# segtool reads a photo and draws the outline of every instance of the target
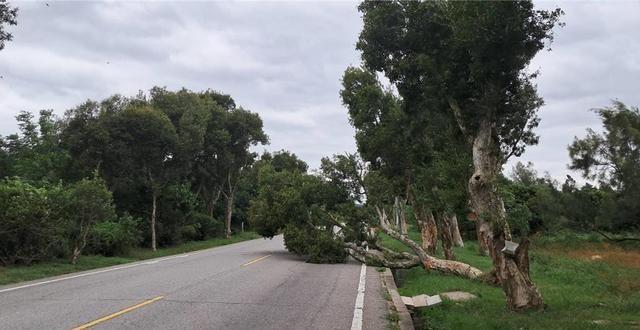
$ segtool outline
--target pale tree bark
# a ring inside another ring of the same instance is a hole
[[[231,238],[231,224],[233,208],[234,196],[234,191],[231,191],[227,196],[225,223],[226,227],[226,238],[229,239]]]
[[[451,230],[451,222],[450,220],[451,216],[447,214],[442,214],[440,218],[441,218],[441,224],[439,232],[440,232],[441,243],[443,248],[445,259],[450,260],[456,260],[456,258],[452,248],[453,248],[453,236]]]
[[[480,239],[485,242],[493,262],[495,274],[506,295],[508,307],[513,310],[538,309],[543,308],[543,299],[535,285],[530,280],[528,270],[528,245],[525,241],[516,252],[515,256],[509,256],[502,253],[506,241],[512,239],[506,216],[503,201],[497,190],[496,182],[501,166],[498,148],[495,146],[496,140],[493,134],[495,128],[488,116],[481,121],[473,141],[473,156],[474,172],[469,181],[469,189],[471,206],[477,216],[477,223]]]
[[[87,242],[87,238],[91,228],[92,227],[88,225],[84,225],[84,220],[80,225],[80,236],[76,242],[73,250],[71,260],[71,264],[75,265],[77,262],[77,260],[81,254],[83,249],[86,247]]]
[[[406,218],[406,213],[404,204],[405,202],[400,197],[396,197],[394,204],[394,214],[395,224],[397,228],[399,228],[401,235],[408,235],[408,230]]]
[[[422,248],[426,251],[431,254],[436,254],[438,232],[436,223],[435,218],[433,214],[430,210],[425,210],[425,208],[417,203],[414,203],[414,215],[416,219],[417,224],[420,230],[422,243]]]
[[[420,261],[422,267],[426,270],[436,270],[472,279],[476,279],[482,276],[483,272],[480,270],[467,264],[455,261],[438,259],[430,255],[418,244],[390,227],[386,214],[383,210],[377,209],[380,222],[380,229],[391,237],[399,241],[412,250],[416,254]]]
[[[479,279],[484,275],[482,271],[474,267],[467,264],[455,261],[439,259],[431,256],[418,244],[391,227],[386,214],[384,210],[376,208],[378,215],[380,224],[378,228],[392,238],[397,240],[412,250],[415,254],[404,252],[395,252],[376,243],[372,243],[369,249],[350,242],[345,242],[346,250],[353,258],[370,266],[379,266],[397,269],[405,269],[419,266],[427,271],[434,270],[471,279]],[[329,216],[337,226],[345,230],[349,230],[337,218],[329,214]],[[375,241],[375,231],[370,228],[367,232],[369,236],[369,241]]]
[[[460,233],[457,216],[455,213],[450,217],[450,225],[453,241],[454,246],[459,247],[464,247],[464,243]]]
[[[157,250],[156,228],[156,224],[157,202],[157,192],[155,188],[152,188],[152,209],[150,223],[151,221],[151,246],[153,251]]]
[[[232,177],[230,172],[227,176],[228,191],[223,193],[226,198],[226,205],[225,220],[226,238],[229,239],[231,238],[231,224],[233,208],[234,199],[236,187],[236,183],[232,183]]]
[[[489,251],[488,242],[486,241],[486,237],[485,233],[489,232],[491,230],[490,229],[487,222],[480,223],[476,218],[475,222],[476,221],[475,225],[477,238],[478,242],[478,253],[481,255],[485,256],[489,256],[490,255]]]

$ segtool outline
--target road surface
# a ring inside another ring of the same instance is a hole
[[[387,329],[386,306],[378,274],[374,268],[367,267],[361,282],[361,265],[353,261],[345,264],[329,265],[308,264],[285,250],[281,236],[271,240],[258,239],[201,251],[35,281],[0,287],[0,329],[69,329],[87,327],[98,329],[351,329],[359,313],[354,311],[359,286],[365,285],[362,329]]]

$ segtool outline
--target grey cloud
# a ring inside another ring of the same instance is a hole
[[[289,149],[316,167],[322,156],[355,150],[354,131],[349,125],[346,111],[339,100],[340,78],[346,66],[360,64],[359,54],[354,48],[362,23],[355,2],[56,2],[47,7],[39,2],[14,2],[20,8],[19,25],[13,30],[15,38],[0,54],[0,72],[5,78],[0,81],[0,135],[13,133],[17,127],[13,118],[18,111],[52,108],[59,114],[89,98],[98,100],[115,93],[131,95],[156,85],[197,90],[212,88],[232,95],[240,105],[261,114],[271,141],[268,150]],[[547,102],[541,112],[542,123],[538,130],[542,143],[528,149],[522,158],[513,160],[533,161],[540,172],[548,171],[561,180],[567,172],[568,158],[566,148],[575,135],[583,136],[585,127],[599,127],[599,121],[589,108],[606,106],[613,97],[628,103],[640,105],[640,98],[635,91],[640,84],[640,45],[636,31],[640,31],[640,22],[635,18],[640,6],[638,2],[561,2],[567,26],[557,32],[552,52],[541,53],[532,64],[532,69],[542,69],[537,88]],[[539,2],[538,6],[553,7],[553,2]]]

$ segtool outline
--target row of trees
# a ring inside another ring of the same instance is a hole
[[[515,244],[500,188],[501,168],[510,157],[520,155],[526,146],[538,142],[533,130],[539,122],[536,112],[543,103],[533,83],[536,74],[528,73],[527,67],[532,58],[553,39],[552,31],[562,13],[559,9],[550,11],[536,10],[530,1],[509,2],[403,1],[365,1],[359,6],[364,22],[357,48],[362,53],[363,67],[348,68],[344,74],[341,95],[355,129],[359,155],[323,162],[322,181],[332,187],[342,188],[343,203],[328,202],[322,199],[308,201],[301,197],[304,207],[285,224],[273,222],[276,228],[284,228],[287,247],[296,236],[288,233],[318,237],[325,233],[342,244],[353,257],[368,263],[399,267],[422,266],[425,270],[435,269],[471,278],[483,276],[480,270],[459,262],[434,258],[437,240],[442,240],[446,258],[455,259],[450,247],[454,234],[453,215],[460,210],[469,210],[475,222],[481,251],[493,260],[493,272],[483,275],[503,288],[509,307],[514,310],[543,308],[543,298],[529,277],[528,242],[525,237],[519,245]],[[378,230],[411,248],[413,254],[390,251],[378,243]],[[409,214],[420,228],[423,244],[416,243],[405,234],[404,223]],[[277,195],[265,199],[269,206],[278,207]],[[378,78],[382,74],[392,85],[384,89]],[[316,245],[320,247],[333,245],[321,239]],[[269,193],[280,191],[276,185]],[[518,248],[505,251],[510,245]]]
[[[101,225],[101,229],[111,228],[115,237],[119,233],[139,233],[133,237],[122,237],[129,245],[139,242],[154,249],[159,245],[175,244],[185,240],[231,235],[233,219],[239,223],[247,219],[243,211],[234,216],[235,206],[246,209],[250,185],[240,186],[257,155],[249,148],[268,142],[260,116],[237,106],[231,97],[214,91],[194,92],[183,89],[175,92],[156,87],[145,93],[129,98],[116,95],[99,102],[88,101],[66,112],[63,118],[56,118],[51,110],[41,111],[37,121],[30,112],[22,112],[17,117],[19,133],[0,138],[0,177],[5,178],[0,188],[7,190],[7,212],[43,212],[52,216],[57,213],[50,209],[48,194],[71,194],[76,184],[91,178],[113,193],[105,203],[115,207],[108,215],[96,209],[89,216],[93,220],[80,225],[84,242],[95,232],[93,223],[109,221],[123,225]],[[12,236],[28,246],[32,240],[26,236],[14,235],[19,225],[29,229],[35,236],[43,219],[37,215],[14,218],[6,214],[0,220],[0,233]],[[32,203],[9,201],[15,196],[29,195],[31,190],[42,194],[44,200]],[[53,232],[37,236],[44,241],[54,242]],[[60,215],[56,221],[47,221],[54,228],[58,220],[64,222],[70,216]],[[3,263],[22,262],[20,258],[8,256]],[[81,247],[72,251],[73,259],[82,251]],[[135,223],[135,231],[128,230],[131,222]],[[118,251],[102,251],[110,255]],[[82,203],[79,199],[69,205]],[[99,197],[87,191],[94,199]],[[73,214],[73,205],[67,214]]]
[[[536,112],[543,104],[533,82],[537,74],[527,70],[530,60],[553,39],[553,29],[562,14],[561,10],[536,10],[531,2],[365,1],[359,7],[365,23],[357,47],[362,53],[363,67],[349,67],[344,74],[341,96],[355,130],[358,154],[323,159],[320,171],[314,175],[295,172],[262,171],[261,187],[252,206],[251,219],[262,235],[270,237],[282,229],[288,249],[314,261],[340,261],[345,258],[344,249],[354,258],[370,264],[399,268],[420,266],[471,278],[482,278],[503,288],[509,309],[518,310],[543,308],[543,299],[529,275],[528,234],[564,228],[579,229],[633,230],[638,228],[638,183],[640,164],[640,116],[637,109],[615,102],[613,107],[597,110],[604,122],[605,132],[599,135],[590,129],[586,138],[576,140],[569,148],[572,169],[581,171],[586,179],[599,179],[598,188],[587,184],[579,189],[571,176],[561,187],[551,179],[538,177],[531,165],[517,164],[511,179],[502,176],[502,167],[510,157],[522,155],[526,146],[539,142],[532,130],[540,123]],[[456,262],[451,246],[460,244],[456,214],[464,214],[472,221],[481,254],[490,256],[494,269],[486,275],[472,266]],[[407,245],[414,253],[397,253],[379,243],[379,231]],[[421,233],[420,244],[407,236],[407,219],[418,227]],[[442,242],[445,260],[434,257],[438,240]],[[384,75],[391,85],[385,88],[379,81],[379,75]]]

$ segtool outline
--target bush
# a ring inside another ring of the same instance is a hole
[[[158,202],[158,220],[157,225],[158,243],[162,246],[173,245],[178,244],[186,240],[191,240],[195,238],[188,231],[183,230],[185,226],[194,225],[191,221],[191,217],[197,207],[198,201],[196,194],[192,193],[188,184],[174,184],[164,188]],[[183,233],[188,236],[183,236]]]
[[[191,222],[193,223],[193,227],[197,230],[197,239],[204,240],[215,237],[221,237],[224,233],[224,225],[221,221],[202,213],[196,212],[191,215]]]
[[[0,182],[0,264],[4,265],[17,264],[28,264],[53,257],[64,256],[68,244],[64,235],[65,219],[63,210],[68,198],[68,192],[59,185],[51,185],[37,188],[17,178],[12,178]]]
[[[141,239],[137,224],[139,221],[128,215],[126,215],[116,220],[112,220],[101,222],[95,225],[92,230],[86,250],[90,254],[100,254],[106,256],[122,255],[127,253],[129,249],[139,243]]]

